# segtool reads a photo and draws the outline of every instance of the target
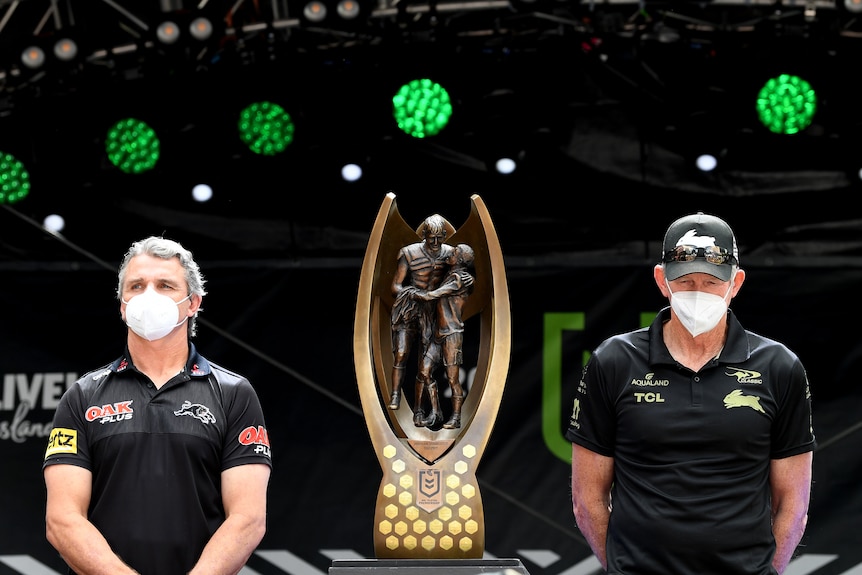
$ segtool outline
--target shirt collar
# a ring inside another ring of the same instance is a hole
[[[739,363],[748,360],[751,352],[747,335],[743,327],[731,309],[728,309],[728,326],[727,339],[718,360],[722,363]],[[670,320],[670,306],[661,309],[648,328],[649,340],[649,360],[651,365],[660,364],[676,364],[664,342],[663,335],[663,324]]]

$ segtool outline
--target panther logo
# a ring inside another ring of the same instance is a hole
[[[179,416],[187,415],[199,420],[206,424],[215,423],[216,419],[208,407],[200,404],[193,404],[189,401],[184,401],[179,410],[174,411],[174,415]]]

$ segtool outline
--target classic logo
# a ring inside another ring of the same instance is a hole
[[[735,390],[724,397],[724,404],[727,410],[736,407],[749,407],[757,411],[765,414],[765,410],[761,406],[759,397],[752,395],[744,395],[741,390]]]
[[[216,419],[209,408],[201,404],[194,404],[189,401],[184,401],[180,408],[172,413],[176,416],[189,416],[199,420],[205,424],[215,423]]]
[[[65,428],[53,428],[49,437],[45,458],[51,455],[64,453],[77,454],[77,430]]]
[[[733,367],[729,366],[726,375],[732,377],[736,377],[739,384],[762,384],[761,373],[756,371]]]
[[[86,409],[85,414],[86,420],[92,422],[97,420],[102,424],[132,419],[134,411],[131,407],[133,400],[127,400],[120,402],[98,406],[91,406]]]

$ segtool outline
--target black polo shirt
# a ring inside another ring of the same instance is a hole
[[[728,311],[728,339],[720,355],[696,373],[673,360],[662,338],[662,326],[671,316],[668,307],[658,315],[649,327],[606,339],[593,353],[579,383],[566,437],[574,443],[614,459],[612,509],[607,540],[608,572],[612,574],[673,574],[770,575],[774,544],[770,520],[769,461],[813,450],[815,445],[808,380],[800,359],[783,344],[744,330],[733,313]]]
[[[247,379],[207,361],[191,344],[189,360],[183,371],[159,389],[135,368],[128,353],[111,364],[84,375],[63,395],[56,412],[43,466],[72,463],[90,470],[93,475],[92,495],[88,516],[117,554],[142,575],[183,575],[192,568],[210,537],[225,519],[221,496],[221,472],[237,465],[256,463],[271,465],[270,444],[259,399]]]

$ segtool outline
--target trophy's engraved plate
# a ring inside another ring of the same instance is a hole
[[[361,273],[354,329],[354,356],[358,387],[367,427],[383,473],[375,509],[373,535],[376,558],[458,559],[481,558],[484,552],[484,514],[476,471],[496,418],[506,378],[510,352],[510,310],[503,259],[496,233],[480,196],[472,195],[470,216],[457,231],[446,220],[445,253],[465,244],[472,249],[474,275],[466,279],[473,282],[470,296],[463,300],[462,318],[477,317],[479,342],[475,373],[471,387],[458,405],[461,421],[448,420],[445,426],[423,424],[413,411],[417,401],[408,394],[393,400],[393,350],[392,319],[396,298],[392,289],[396,263],[401,248],[417,242],[419,230],[407,225],[397,211],[394,193],[385,197],[372,230]],[[451,410],[457,409],[454,399]]]

